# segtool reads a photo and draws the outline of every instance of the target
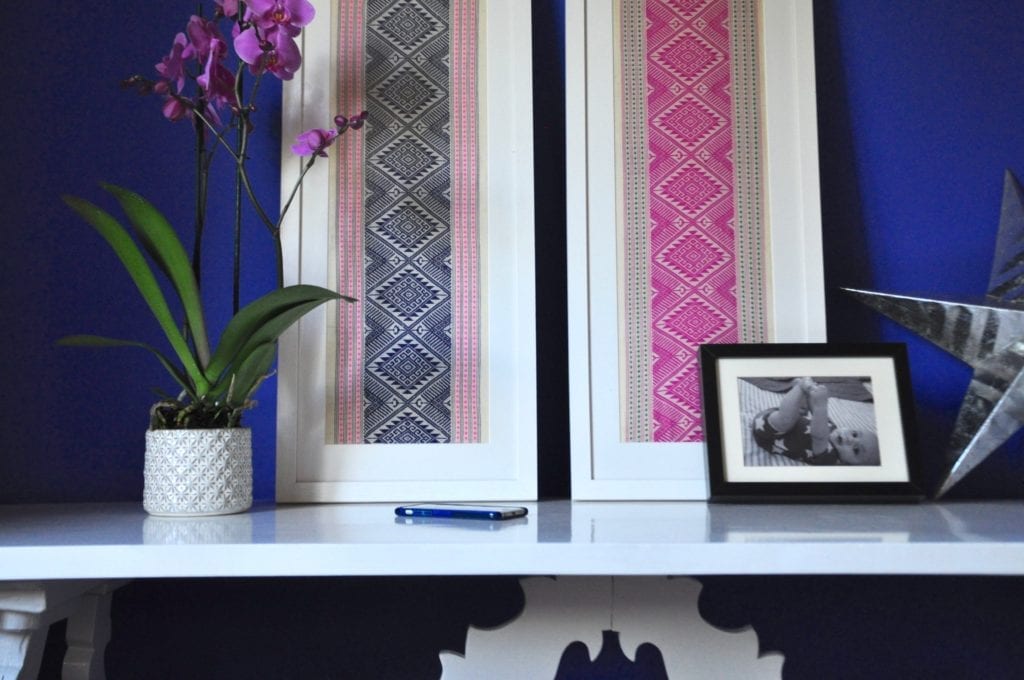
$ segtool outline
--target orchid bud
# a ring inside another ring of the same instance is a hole
[[[120,85],[122,89],[134,89],[140,95],[147,95],[151,93],[155,90],[155,84],[139,75],[135,75],[121,81]]]

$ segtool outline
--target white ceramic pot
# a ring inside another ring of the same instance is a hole
[[[253,480],[251,434],[250,428],[222,428],[217,429],[150,430],[146,432],[143,506],[150,515],[187,517],[230,514],[248,510],[252,504],[252,484]]]

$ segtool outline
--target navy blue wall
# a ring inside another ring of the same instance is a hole
[[[184,0],[130,5],[134,12],[117,3],[77,3],[45,0],[5,29],[3,79],[8,91],[2,99],[3,192],[6,245],[2,250],[2,338],[3,414],[0,418],[0,502],[141,499],[142,439],[155,388],[173,392],[174,387],[150,355],[129,350],[86,350],[54,347],[53,341],[64,335],[84,332],[165,343],[149,312],[110,249],[58,199],[62,193],[76,194],[117,212],[97,183],[104,181],[124,185],[146,196],[181,230],[186,244],[191,244],[194,170],[193,135],[186,121],[172,124],[161,117],[159,97],[142,98],[118,88],[122,79],[138,72],[148,78],[198,4]],[[233,219],[229,201],[217,199],[231,192],[230,181],[213,188],[207,254],[203,265],[214,278],[205,280],[212,333],[218,333],[230,311],[230,231]],[[272,214],[277,209],[281,84],[269,77],[261,88],[260,114],[251,152],[254,182]],[[261,404],[248,421],[256,430],[257,496],[273,497],[274,385],[267,384],[259,395]],[[253,222],[245,239],[244,297],[249,300],[273,287],[273,257],[269,237]]]
[[[191,136],[185,125],[163,122],[155,101],[119,91],[118,79],[136,72],[149,73],[197,3],[187,0],[153,3],[86,3],[40,0],[8,18],[1,50],[4,243],[0,255],[0,502],[139,500],[141,496],[142,436],[153,386],[168,387],[160,368],[142,353],[57,349],[51,342],[64,334],[95,331],[160,341],[146,310],[106,247],[58,201],[65,191],[101,201],[98,181],[121,183],[142,192],[183,228],[191,222]],[[970,373],[947,355],[845,298],[837,287],[974,296],[985,293],[1005,168],[1024,173],[1024,89],[1019,86],[1019,65],[1024,63],[1024,6],[1017,0],[965,3],[954,0],[820,0],[815,3],[822,202],[830,341],[904,340],[909,346],[921,445],[932,484],[941,472],[941,456]],[[115,631],[108,658],[113,677],[232,677],[227,668],[272,669],[305,668],[296,677],[426,677],[437,677],[436,649],[458,638],[467,622],[496,624],[520,603],[510,579],[423,579],[400,583],[379,579],[346,581],[135,583],[115,597]],[[710,620],[731,626],[755,623],[764,647],[787,654],[786,677],[1012,676],[1024,661],[1014,642],[1024,634],[1020,579],[707,578],[703,606]],[[568,495],[565,390],[562,158],[553,155],[538,159],[539,288],[543,496]],[[559,0],[535,0],[539,148],[558,148],[561,116]],[[952,497],[1023,497],[1024,457],[1018,437],[953,490]],[[259,189],[273,206],[277,194],[279,87],[266,82],[252,168]],[[271,381],[260,393],[260,407],[248,418],[256,433],[256,497],[273,498],[274,385]],[[246,239],[246,299],[273,285],[273,260],[266,235],[252,225]],[[433,624],[439,632],[427,641],[395,643],[386,626],[396,617]],[[238,633],[205,649],[183,624],[216,617]],[[216,298],[214,323],[224,323],[226,301]],[[318,616],[289,618],[293,606]],[[459,608],[446,603],[461,592],[468,596]],[[313,630],[283,634],[289,623]],[[226,209],[210,223],[230,223]],[[226,277],[210,289],[225,290]]]
[[[830,0],[815,3],[822,202],[829,340],[834,341],[905,341],[908,345],[919,422],[919,444],[926,458],[931,489],[942,472],[945,449],[970,373],[966,366],[909,332],[864,310],[837,289],[842,285],[890,292],[976,298],[984,296],[991,267],[1005,169],[1024,176],[1024,128],[1020,124],[1024,90],[1014,84],[1024,53],[1021,29],[1024,5],[1011,0],[969,4],[955,0]],[[1024,463],[1019,438],[993,455],[950,493],[949,497],[1021,497]]]

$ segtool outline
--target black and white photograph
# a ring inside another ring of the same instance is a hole
[[[744,442],[744,466],[853,465],[880,465],[880,455],[871,379],[865,376],[802,376],[789,378],[740,378],[738,382],[741,412],[748,435]]]
[[[702,408],[704,417],[710,499],[715,500],[861,500],[874,499],[913,500],[922,497],[916,452],[913,446],[913,411],[905,347],[897,342],[853,345],[803,343],[799,344],[759,344],[705,345],[701,347]]]

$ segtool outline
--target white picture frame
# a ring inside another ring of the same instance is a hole
[[[566,4],[567,216],[571,475],[572,497],[577,500],[687,500],[708,498],[704,442],[666,443],[624,442],[620,436],[619,323],[617,311],[616,269],[616,137],[614,78],[616,43],[615,0],[568,0]],[[818,172],[812,0],[762,0],[759,13],[763,87],[763,187],[771,253],[768,265],[771,337],[772,342],[823,342],[825,338],[824,290]]]
[[[530,3],[479,0],[478,65],[481,222],[486,221],[481,238],[482,332],[485,336],[482,366],[483,438],[479,443],[414,444],[329,444],[327,435],[328,379],[326,367],[329,311],[321,308],[306,316],[282,337],[279,347],[279,365],[276,497],[279,502],[319,502],[531,500],[537,496],[536,391],[532,150],[531,35]],[[303,66],[292,81],[285,83],[283,97],[282,195],[286,195],[301,170],[301,162],[288,148],[301,130],[328,126],[337,112],[337,8],[344,0],[312,0],[318,16],[302,33]],[[304,283],[331,287],[327,246],[335,205],[335,166],[332,159],[319,162],[310,171],[282,229],[286,285]],[[342,146],[364,131],[352,131],[338,141]],[[338,291],[358,297],[359,291]]]

